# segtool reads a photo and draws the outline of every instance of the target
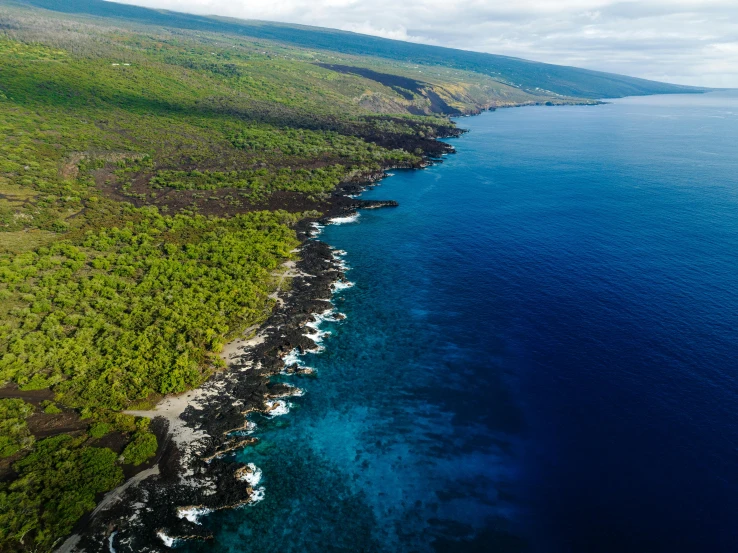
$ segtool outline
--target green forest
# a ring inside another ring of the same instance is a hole
[[[329,208],[334,188],[392,167],[419,167],[432,140],[455,128],[445,112],[473,112],[492,106],[582,101],[557,95],[533,94],[475,72],[439,65],[411,90],[391,85],[400,76],[417,75],[410,64],[395,59],[355,56],[213,29],[167,28],[166,21],[138,22],[93,14],[65,14],[31,7],[29,3],[0,0],[0,519],[0,551],[50,551],[66,537],[81,516],[93,509],[101,494],[122,483],[124,470],[145,466],[156,455],[158,444],[147,420],[123,413],[127,409],[149,406],[159,398],[196,387],[225,365],[218,354],[225,343],[266,319],[274,306],[273,293],[281,285],[280,266],[298,255],[294,224]],[[372,71],[336,71],[317,64],[327,60]]]

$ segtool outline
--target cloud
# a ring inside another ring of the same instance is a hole
[[[653,0],[631,1],[602,0],[210,0],[117,0],[137,5],[203,14],[214,14],[249,19],[262,19],[328,27],[390,38],[514,56],[540,61],[577,66],[684,84],[738,88],[738,5],[735,0]]]

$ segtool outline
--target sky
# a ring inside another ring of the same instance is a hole
[[[116,0],[126,3],[193,13],[287,22],[334,28],[402,40],[520,57],[545,62],[576,66],[689,85],[738,88],[738,0],[645,0],[630,2],[607,0]]]

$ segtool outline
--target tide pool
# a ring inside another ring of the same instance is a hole
[[[283,378],[306,393],[289,399],[281,416],[253,417],[260,443],[233,458],[260,468],[264,499],[253,506],[200,518],[216,536],[215,542],[177,546],[183,550],[262,553],[343,552],[685,552],[738,550],[738,202],[738,94],[712,94],[622,99],[603,106],[537,107],[503,110],[457,121],[471,132],[452,142],[458,153],[423,171],[398,171],[362,197],[399,201],[399,208],[363,211],[358,218],[324,228],[319,239],[344,252],[353,285],[336,292],[335,306],[347,319],[321,322],[323,352],[301,358],[317,375]]]

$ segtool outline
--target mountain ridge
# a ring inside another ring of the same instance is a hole
[[[303,25],[254,20],[246,20],[217,16],[208,16],[148,8],[99,0],[13,0],[16,5],[25,5],[60,12],[119,19],[169,27],[240,35],[286,43],[298,47],[338,52],[343,54],[369,56],[430,66],[444,66],[477,73],[490,77],[504,84],[532,93],[551,93],[555,95],[595,99],[638,95],[707,92],[710,88],[666,83],[600,71],[546,63],[502,55],[401,41],[333,29]]]

